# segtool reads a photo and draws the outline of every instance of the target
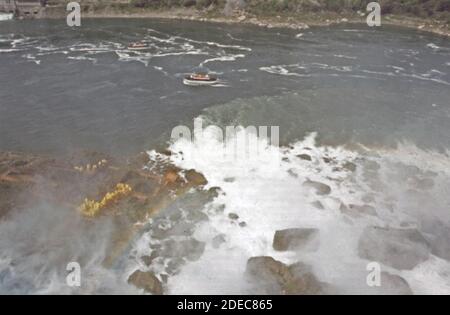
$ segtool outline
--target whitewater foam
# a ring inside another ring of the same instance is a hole
[[[419,73],[412,69],[407,72],[405,68],[391,65],[383,66],[373,66],[366,68],[358,65],[336,66],[316,62],[310,63],[301,62],[303,63],[264,66],[259,68],[259,70],[272,74],[286,76],[309,77],[327,76],[334,77],[342,76],[343,77],[350,77],[372,79],[381,79],[384,77],[389,77],[401,79],[415,79],[423,81],[429,81],[445,85],[450,85],[450,82],[446,81],[447,73],[435,69],[431,69],[427,72],[423,73]],[[386,68],[394,69],[396,71],[386,71]],[[413,63],[410,67],[414,67]]]
[[[10,48],[1,48],[0,53],[13,53],[17,51],[25,51],[28,53],[21,57],[32,60],[37,64],[41,62],[36,60],[36,56],[49,56],[55,54],[65,54],[69,60],[89,60],[95,62],[89,56],[100,54],[115,54],[121,62],[131,62],[135,61],[141,63],[147,67],[153,58],[166,58],[182,56],[207,56],[208,58],[200,62],[200,66],[212,62],[225,62],[234,61],[239,58],[245,58],[245,53],[253,51],[248,47],[237,45],[230,45],[209,41],[200,41],[181,36],[177,36],[149,29],[148,32],[153,34],[144,35],[141,41],[147,45],[146,49],[141,51],[129,50],[125,44],[119,42],[107,41],[97,43],[83,42],[68,46],[58,46],[52,43],[46,44],[46,40],[40,36],[32,37],[11,34],[1,38],[2,43],[9,44]]]
[[[204,188],[220,187],[220,194],[202,211],[209,216],[209,220],[198,224],[194,234],[197,239],[206,243],[205,251],[198,261],[185,263],[177,274],[169,278],[168,289],[171,294],[236,294],[251,293],[249,285],[243,276],[248,258],[255,256],[269,256],[288,264],[300,261],[310,264],[320,280],[331,284],[341,293],[371,292],[365,283],[367,261],[358,257],[357,246],[362,231],[367,225],[401,227],[407,222],[411,226],[419,226],[423,216],[437,216],[446,223],[450,217],[445,210],[449,200],[448,194],[442,195],[450,185],[450,173],[434,173],[450,162],[447,155],[422,151],[415,147],[403,145],[396,149],[377,151],[362,148],[360,152],[352,151],[339,147],[322,147],[315,144],[316,134],[285,148],[269,148],[262,152],[271,163],[252,162],[245,159],[231,162],[215,157],[218,143],[212,138],[205,137],[202,143],[194,144],[188,141],[178,141],[172,144],[170,162],[185,169],[195,169],[205,175],[209,184]],[[439,271],[450,269],[450,263],[431,256],[429,261],[408,272],[399,271],[384,265],[382,269],[398,274],[407,279],[414,293],[448,292],[449,275]],[[299,251],[277,252],[271,247],[275,231],[288,228],[317,228],[320,232],[320,249],[316,252]],[[358,205],[370,204],[376,211],[376,215],[344,213],[343,208],[353,204]],[[411,199],[412,188],[428,196],[427,203]],[[330,193],[320,194],[315,185],[304,185],[309,182],[330,186]],[[219,235],[224,235],[225,241],[219,248],[213,246],[213,239]],[[229,213],[237,214],[238,221],[229,220]],[[301,159],[300,155],[308,155],[312,161]],[[425,182],[435,184],[421,186]],[[199,159],[191,156],[204,157]]]

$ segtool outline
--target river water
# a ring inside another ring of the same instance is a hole
[[[169,253],[147,268],[159,275],[170,274],[165,290],[170,293],[254,293],[243,276],[247,259],[252,256],[270,255],[286,263],[304,261],[311,265],[321,281],[333,284],[343,293],[365,292],[366,261],[357,255],[358,241],[366,226],[414,228],[432,236],[436,226],[440,227],[438,247],[450,246],[450,43],[448,39],[421,32],[392,27],[340,26],[313,28],[301,31],[179,21],[100,19],[84,20],[81,28],[70,29],[62,21],[3,21],[0,26],[0,149],[62,154],[83,149],[98,150],[123,158],[148,149],[151,157],[158,158],[154,148],[168,145],[176,153],[170,158],[172,163],[187,169],[193,168],[203,173],[212,187],[221,187],[222,194],[206,205],[197,204],[209,220],[196,222],[190,236],[206,244],[200,258],[183,263],[173,272],[168,271],[168,263],[177,253]],[[206,122],[219,126],[279,126],[281,148],[269,146],[261,154],[265,161],[223,159],[220,144],[209,133],[196,143],[169,140],[172,129],[180,124],[192,127],[193,119],[200,116]],[[429,259],[410,270],[386,267],[388,271],[403,277],[415,293],[450,293],[450,261],[432,254]],[[275,230],[300,227],[315,228],[320,231],[320,248],[316,251],[274,252],[271,243]],[[182,85],[182,77],[200,65],[219,75],[220,84],[206,88],[195,88]],[[151,253],[154,236],[150,228],[134,245],[126,271],[143,265],[139,257]],[[342,208],[352,204],[365,204],[377,209],[374,217],[356,217],[344,214]],[[331,187],[331,194],[317,195],[307,183],[320,182]],[[143,40],[150,49],[136,52],[127,49],[128,43]],[[149,224],[178,225],[162,216]],[[241,225],[229,220],[229,213],[238,214]],[[225,241],[221,246],[212,246],[218,235]],[[350,172],[342,167],[349,161],[356,170]],[[311,161],[298,158],[307,154]]]

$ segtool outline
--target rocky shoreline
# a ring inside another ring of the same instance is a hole
[[[106,5],[104,6],[94,6],[83,9],[82,13],[82,17],[89,18],[151,18],[175,20],[186,20],[203,22],[233,24],[253,25],[268,28],[285,28],[299,30],[307,29],[312,26],[329,26],[343,24],[366,24],[366,13],[361,11],[345,13],[322,13],[284,14],[265,16],[253,14],[243,11],[236,11],[232,14],[226,15],[219,11],[198,10],[189,8],[157,9],[135,8],[131,7],[121,8]],[[444,21],[424,19],[415,17],[392,15],[386,15],[382,17],[382,25],[397,26],[409,28],[432,33],[444,36],[450,36],[450,25]],[[67,14],[65,7],[59,6],[46,7],[39,18],[46,18],[50,19],[61,18],[65,18]]]
[[[2,196],[0,200],[0,220],[7,220],[11,215],[35,204],[43,201],[51,207],[56,209],[62,207],[69,208],[87,220],[94,220],[99,217],[106,216],[112,217],[117,226],[117,238],[112,244],[109,256],[103,263],[107,266],[112,265],[121,254],[131,239],[148,220],[160,210],[174,202],[192,188],[200,187],[206,184],[205,178],[200,174],[192,170],[184,171],[168,163],[150,161],[147,153],[142,153],[125,162],[121,162],[103,154],[95,152],[83,152],[67,158],[57,158],[12,152],[0,153],[0,192]],[[96,212],[86,213],[82,207],[84,200],[89,199],[98,204],[102,204],[101,200],[106,200],[110,196],[108,204],[98,207]],[[122,186],[127,187],[127,193],[114,195],[115,188]]]
[[[207,187],[207,179],[195,170],[184,170],[170,162],[175,153],[168,151],[143,152],[124,161],[120,161],[101,153],[84,151],[65,158],[59,158],[12,152],[0,152],[0,222],[10,220],[15,214],[42,202],[53,211],[65,208],[89,224],[89,229],[96,229],[95,223],[107,218],[114,222],[114,232],[108,240],[107,254],[101,265],[108,269],[114,268],[124,256],[136,262],[136,266],[124,274],[128,283],[146,293],[159,295],[167,293],[167,285],[170,278],[177,275],[185,263],[197,261],[204,254],[207,244],[195,238],[195,228],[199,222],[210,220],[209,216],[201,208],[223,193],[219,187]],[[434,220],[421,224],[421,229],[409,224],[401,227],[368,225],[362,232],[357,243],[357,254],[360,259],[379,262],[389,268],[381,274],[382,286],[367,291],[376,294],[413,294],[412,290],[404,274],[435,256],[449,261],[450,228]],[[289,264],[269,256],[250,256],[247,261],[244,277],[249,284],[252,294],[343,294],[335,284],[322,282],[310,263],[301,259]],[[285,254],[295,252],[317,253],[324,245],[321,239],[321,230],[316,228],[294,227],[289,229],[274,230],[271,247],[276,253]],[[378,217],[378,212],[374,207],[342,204],[340,210],[347,219],[363,217]],[[209,211],[215,211],[243,229],[249,228],[236,212],[226,214],[223,207],[213,208]],[[330,195],[331,186],[315,181],[307,180],[304,185],[314,190],[317,196]],[[146,251],[138,253],[129,252],[130,244],[144,234],[149,241]],[[227,236],[218,234],[210,244],[217,249],[227,242]],[[79,208],[85,198],[98,205],[93,212]],[[348,161],[342,166],[349,172],[355,172],[357,166]],[[312,163],[312,157],[306,154],[296,156],[306,163]],[[119,194],[116,187],[128,187]],[[324,209],[318,200],[318,209]],[[323,157],[325,163],[332,162]]]

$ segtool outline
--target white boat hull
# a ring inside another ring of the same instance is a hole
[[[14,14],[10,13],[0,13],[0,21],[4,21],[11,20],[14,18]]]
[[[217,80],[209,81],[194,80],[184,79],[183,82],[185,85],[192,86],[209,86],[213,85],[217,83]]]

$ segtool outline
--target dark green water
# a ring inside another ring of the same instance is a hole
[[[118,155],[134,153],[167,141],[170,130],[181,122],[189,122],[205,108],[227,103],[216,115],[219,121],[259,125],[279,125],[284,142],[302,138],[306,132],[317,131],[327,143],[363,142],[367,144],[386,144],[402,140],[409,140],[419,145],[440,149],[449,147],[450,95],[450,44],[448,39],[413,31],[386,27],[371,29],[365,26],[353,27],[314,28],[299,35],[296,31],[177,21],[107,19],[103,20],[84,20],[81,28],[69,29],[63,20],[49,21],[3,21],[0,30],[0,150],[66,153],[81,149],[94,149]],[[214,88],[193,88],[182,85],[182,77],[200,64],[219,74],[224,83]],[[135,52],[127,50],[128,43],[144,39],[149,45],[149,50]]]

